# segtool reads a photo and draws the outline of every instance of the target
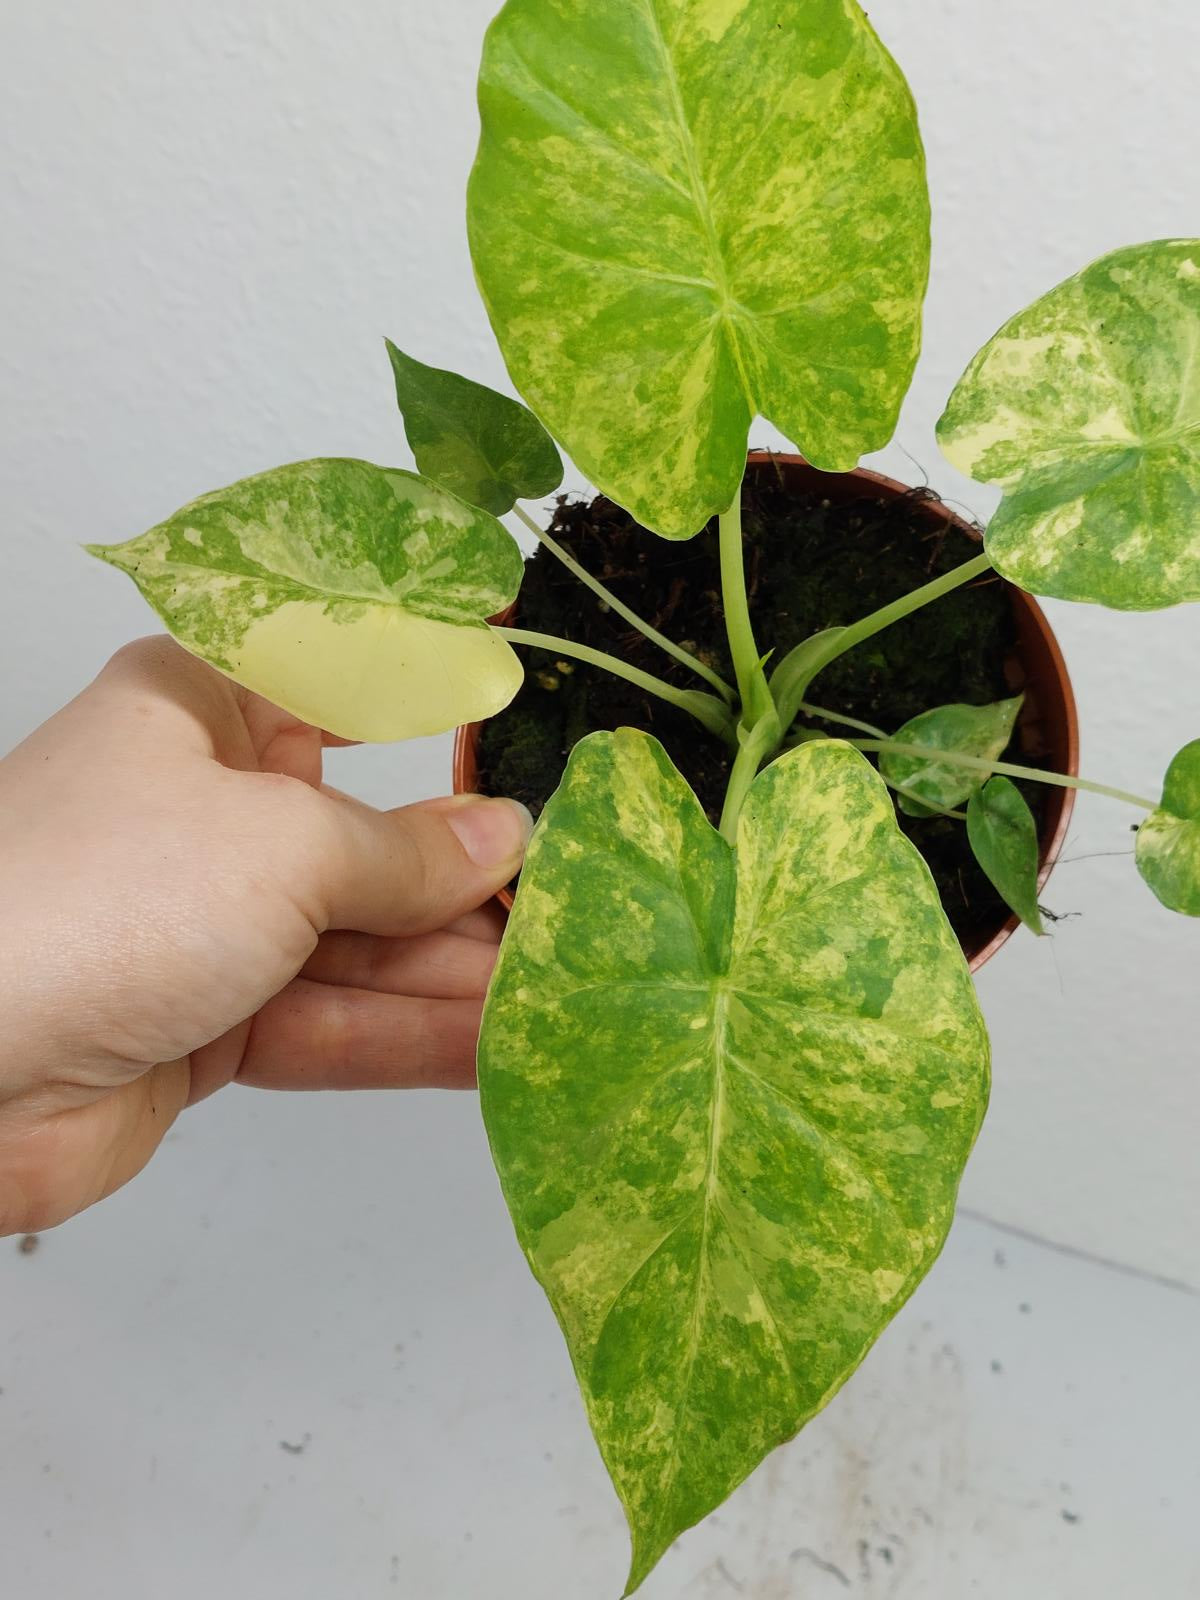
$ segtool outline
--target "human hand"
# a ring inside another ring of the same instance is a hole
[[[115,1190],[143,1167],[182,1108],[232,1081],[273,1088],[471,1086],[482,999],[495,958],[500,926],[487,902],[519,865],[529,830],[528,814],[511,802],[462,796],[381,813],[321,786],[322,736],[188,655],[168,639],[154,637],[122,649],[90,687],[0,763],[0,1233],[32,1232],[55,1224]]]

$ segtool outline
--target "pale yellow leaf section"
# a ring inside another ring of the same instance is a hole
[[[508,704],[520,687],[523,669],[510,646],[485,625],[469,627],[421,617],[393,606],[362,606],[353,620],[341,620],[324,605],[291,601],[253,623],[237,648],[229,676],[302,720],[352,740],[383,742],[433,735],[458,724],[491,716]]]

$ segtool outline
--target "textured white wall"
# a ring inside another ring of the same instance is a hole
[[[463,189],[475,138],[473,68],[492,0],[442,0],[437,7],[369,0],[354,3],[120,0],[97,6],[0,4],[0,304],[0,493],[5,571],[0,599],[0,746],[10,745],[70,694],[118,643],[150,625],[132,588],[76,551],[80,540],[113,540],[139,531],[196,493],[280,461],[329,452],[405,461],[380,335],[387,333],[420,356],[501,384],[504,373],[473,288],[463,226]],[[1096,255],[1128,241],[1200,232],[1194,68],[1200,57],[1200,10],[1179,0],[973,0],[890,0],[873,18],[914,83],[929,149],[937,234],[925,356],[887,470],[912,478],[920,472],[982,513],[992,502],[938,463],[931,425],[965,360],[1008,314]],[[1019,936],[981,980],[995,1042],[995,1105],[967,1182],[967,1203],[1008,1223],[1198,1285],[1196,1241],[1200,926],[1161,912],[1132,872],[1129,813],[1086,797],[1048,903],[1078,915],[1041,944]],[[1087,771],[1110,782],[1152,791],[1174,749],[1200,732],[1200,639],[1194,607],[1150,619],[1053,606],[1080,700]],[[446,787],[447,743],[338,757],[337,780],[391,804]]]

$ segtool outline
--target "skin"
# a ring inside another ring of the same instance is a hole
[[[124,648],[85,691],[0,763],[0,1235],[50,1228],[114,1191],[142,1169],[182,1109],[235,1081],[269,1089],[471,1087],[482,1001],[496,955],[501,924],[487,903],[518,867],[530,829],[528,814],[516,803],[464,795],[382,813],[321,785],[322,747],[336,742],[240,688],[161,637]]]

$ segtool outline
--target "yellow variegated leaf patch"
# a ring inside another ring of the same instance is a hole
[[[634,1543],[629,1589],[637,1587],[677,1535],[717,1506],[769,1451],[793,1435],[839,1388],[931,1265],[949,1229],[959,1178],[986,1108],[989,1048],[967,971],[925,865],[899,830],[886,788],[859,753],[839,741],[803,745],[759,774],[743,809],[736,852],[723,841],[655,739],[629,728],[583,739],[535,832],[487,1005],[478,1060],[483,1113],[520,1244],[562,1323],[598,1444],[627,1511]]]
[[[509,703],[523,679],[518,658],[483,620],[511,603],[521,582],[522,562],[516,543],[493,517],[419,476],[354,460],[323,459],[282,466],[202,497],[139,537],[118,546],[89,547],[92,553],[130,575],[178,642],[234,679],[308,722],[347,739],[384,741],[433,734],[495,713]]]
[[[975,358],[955,389],[937,432],[946,458],[971,477],[1003,487],[1004,498],[986,533],[986,550],[1001,574],[1033,593],[1130,610],[1151,610],[1200,597],[1200,240],[1174,240],[1128,247],[1099,260],[1013,318]]]
[[[744,469],[748,427],[758,413],[772,421],[819,467],[842,472],[889,439],[916,360],[929,255],[929,212],[923,151],[908,86],[854,0],[508,0],[486,37],[480,76],[481,141],[468,192],[471,249],[484,299],[515,385],[588,477],[648,527],[669,538],[689,537],[732,502]]]

